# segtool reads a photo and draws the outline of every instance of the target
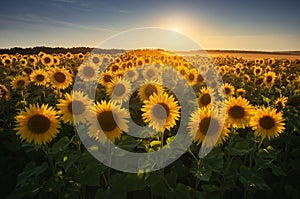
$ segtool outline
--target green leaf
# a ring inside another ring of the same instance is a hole
[[[81,170],[74,174],[74,178],[78,183],[90,186],[99,186],[100,184],[100,173],[98,168],[97,165],[87,165],[87,167],[83,170]]]
[[[223,159],[224,153],[219,150],[212,150],[208,155],[203,158],[203,166],[204,166],[216,172],[220,172],[223,167],[224,163],[224,157]]]
[[[34,176],[38,176],[47,170],[48,166],[49,165],[45,162],[40,166],[36,166],[35,162],[32,161],[32,162],[27,163],[23,171],[18,176],[18,181],[17,185],[21,185],[25,183],[28,179]]]

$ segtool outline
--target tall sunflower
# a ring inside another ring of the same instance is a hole
[[[188,124],[189,134],[194,137],[194,141],[198,146],[201,142],[203,147],[210,147],[219,145],[221,144],[227,139],[229,131],[228,128],[225,123],[222,122],[223,117],[222,116],[216,109],[206,108],[198,108],[198,110],[197,110],[192,113]]]
[[[106,91],[108,95],[109,97],[110,95],[111,100],[119,103],[126,102],[129,98],[131,91],[131,85],[129,81],[125,79],[121,78],[115,78],[112,82],[108,83]]]
[[[54,67],[56,68],[51,68],[49,72],[49,77],[52,84],[54,88],[61,89],[63,90],[67,88],[71,85],[72,81],[72,77],[68,70],[66,68],[62,68]]]
[[[282,112],[277,112],[276,114],[276,109],[272,109],[269,107],[266,108],[264,107],[260,108],[257,108],[250,120],[250,125],[255,132],[255,134],[262,137],[262,139],[268,138],[269,140],[275,137],[278,137],[284,130],[284,121],[283,117]]]
[[[29,82],[28,78],[20,75],[18,76],[17,76],[12,80],[11,85],[13,89],[22,89],[26,87],[29,83]]]
[[[99,69],[100,68],[95,65],[88,64],[84,64],[80,66],[77,74],[80,78],[81,79],[86,82],[95,81],[97,81],[98,77]]]
[[[240,97],[236,98],[232,97],[230,97],[227,102],[226,113],[226,121],[228,124],[230,126],[234,128],[244,128],[248,126],[249,126],[250,119],[253,112],[253,107],[250,105],[248,100],[244,98]]]
[[[96,103],[95,108],[96,116],[97,120],[92,122],[92,123],[89,127],[89,128],[88,132],[89,136],[94,138],[104,144],[107,140],[107,138],[112,142],[114,143],[116,139],[120,138],[122,133],[122,131],[127,132],[128,130],[128,120],[127,120],[130,116],[128,110],[124,109],[112,102],[101,101]]]
[[[15,134],[20,135],[21,140],[24,140],[30,143],[34,141],[34,144],[44,144],[48,143],[55,138],[58,133],[59,133],[60,123],[59,123],[57,111],[55,111],[53,107],[49,107],[43,104],[42,106],[36,105],[29,105],[29,108],[25,108],[25,111],[21,111],[16,117],[17,124],[15,130],[19,131]]]
[[[155,93],[159,95],[161,95],[163,91],[163,87],[155,81],[145,81],[145,82],[138,90],[138,95],[141,100],[141,101],[148,100],[150,96],[154,94]]]
[[[209,89],[205,87],[201,88],[199,97],[198,98],[198,104],[200,108],[202,107],[206,107],[211,106],[213,101],[214,101],[215,97],[214,96],[215,94],[213,90],[211,89]]]
[[[59,100],[59,104],[57,104],[57,106],[60,111],[62,115],[61,119],[66,123],[68,123],[72,125],[75,123],[77,124],[82,123],[87,123],[89,120],[92,112],[91,112],[93,105],[92,101],[85,95],[81,92],[76,91],[70,94],[66,93],[64,96],[65,99],[61,99]]]
[[[164,93],[158,95],[155,93],[149,97],[149,100],[145,100],[142,109],[141,109],[143,113],[142,117],[145,122],[149,122],[149,126],[153,127],[155,130],[159,131],[164,132],[165,128],[169,130],[176,125],[176,120],[179,120],[180,114],[180,107],[177,102],[172,95],[168,96],[168,94]]]
[[[41,61],[44,66],[49,67],[53,65],[54,63],[53,56],[49,54],[44,54],[41,59]]]
[[[267,72],[264,77],[264,82],[267,87],[272,87],[275,81],[276,77],[276,73],[274,72]]]
[[[37,69],[39,70],[34,70],[30,75],[30,79],[35,85],[39,86],[43,85],[45,86],[49,80],[48,75],[46,71],[42,69]]]

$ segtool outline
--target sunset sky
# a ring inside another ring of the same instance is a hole
[[[223,1],[219,0],[205,1],[179,1],[175,0],[171,1],[128,1],[122,0],[114,1],[92,0],[88,1],[72,0],[34,0],[22,1],[10,0],[1,2],[0,11],[0,48],[45,46],[56,47],[75,47],[79,46],[94,47],[106,39],[118,33],[132,29],[147,27],[155,27],[173,30],[192,39],[205,49],[263,50],[273,51],[282,50],[300,50],[300,27],[299,23],[300,15],[300,1],[260,1],[256,0],[250,1]]]

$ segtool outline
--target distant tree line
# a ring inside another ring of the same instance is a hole
[[[85,47],[75,47],[71,48],[55,47],[56,48],[42,46],[38,46],[38,47],[29,48],[13,47],[15,48],[5,49],[0,49],[0,54],[15,54],[17,53],[25,55],[26,54],[37,54],[42,51],[43,52],[50,54],[57,53],[55,54],[61,53],[66,54],[64,53],[71,52],[72,54],[81,53],[85,53],[93,51],[93,52],[100,53],[110,54],[123,53],[124,51],[125,50],[117,49],[101,49]]]

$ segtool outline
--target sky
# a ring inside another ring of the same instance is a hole
[[[113,43],[120,47],[125,46],[129,48],[138,46],[147,45],[155,40],[156,33],[152,33],[155,27],[159,31],[168,32],[168,36],[159,36],[160,40],[170,44],[177,44],[181,42],[182,49],[195,48],[194,42],[201,48],[210,50],[214,49],[229,50],[263,50],[267,51],[300,50],[300,14],[299,10],[300,1],[294,0],[289,1],[263,0],[242,1],[238,0],[227,1],[215,0],[208,1],[200,0],[188,0],[184,1],[172,0],[131,1],[119,0],[104,1],[100,0],[30,0],[24,1],[10,0],[1,2],[0,11],[0,48],[45,46],[56,47],[96,47],[106,42],[105,47],[117,47]],[[186,38],[189,38],[192,44],[184,43]],[[145,45],[143,41],[149,42]],[[134,44],[130,47],[129,43]]]

